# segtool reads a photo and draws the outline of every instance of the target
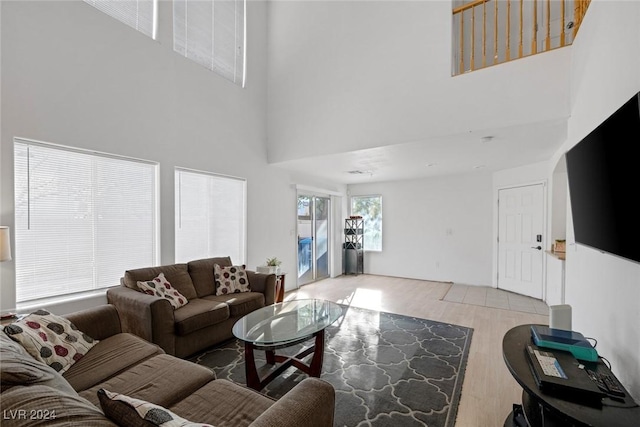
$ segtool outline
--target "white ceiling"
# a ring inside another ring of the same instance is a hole
[[[294,172],[305,173],[333,183],[350,184],[401,180],[478,172],[497,171],[549,160],[567,137],[567,119],[534,123],[504,128],[499,128],[440,136],[435,138],[349,152],[325,155],[276,163],[272,165]],[[358,171],[363,173],[349,173],[349,171]]]

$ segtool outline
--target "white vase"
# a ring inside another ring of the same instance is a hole
[[[279,274],[280,272],[280,267],[278,266],[259,266],[255,269],[258,273],[267,274]]]

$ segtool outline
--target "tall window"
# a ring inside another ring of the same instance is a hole
[[[221,256],[230,256],[233,264],[243,264],[245,260],[246,222],[246,181],[243,179],[195,171],[176,168],[175,173],[175,215],[176,221],[175,230],[175,262],[185,262],[197,259]]]
[[[382,196],[353,196],[351,199],[351,215],[359,215],[363,217],[364,221],[364,249],[368,251],[382,251]]]
[[[88,4],[148,36],[155,40],[157,28],[157,0],[83,0]]]
[[[16,286],[17,302],[25,302],[43,298],[95,290],[116,285],[126,269],[157,264],[157,220],[157,163],[150,162],[48,144],[14,139],[15,193]]]
[[[245,0],[173,0],[173,27],[174,51],[200,64],[242,87],[245,83],[245,24],[246,20],[245,9]]]

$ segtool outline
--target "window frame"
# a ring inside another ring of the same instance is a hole
[[[179,55],[202,66],[223,78],[244,89],[246,85],[247,67],[247,0],[224,0],[236,4],[242,3],[242,11],[234,13],[234,34],[233,38],[234,52],[233,61],[221,61],[224,55],[215,55],[216,32],[215,19],[215,0],[173,0],[172,11],[172,41],[173,51]],[[206,32],[212,38],[204,37],[200,39],[200,43],[189,44],[189,25],[187,21],[189,14],[189,2],[200,3],[211,2],[211,27],[198,26],[194,21],[191,26],[197,29],[197,33],[201,34]],[[211,41],[211,55],[203,56],[204,50],[198,46]],[[229,66],[233,62],[233,73],[226,72],[225,66]],[[223,32],[228,21],[223,20],[222,28]],[[241,31],[237,30],[239,19],[242,26]],[[240,58],[242,62],[241,67],[237,64]],[[241,54],[237,54],[237,49],[241,49]]]
[[[247,257],[247,234],[248,214],[247,203],[248,183],[246,178],[206,171],[183,167],[176,166],[174,169],[174,207],[175,214],[174,227],[174,262],[185,262],[188,260],[179,258],[178,249],[178,235],[182,220],[182,210],[183,206],[181,202],[182,195],[180,189],[181,182],[179,173],[181,172],[209,177],[215,179],[226,179],[236,181],[242,183],[242,221],[241,225],[242,237],[241,259],[236,259],[228,253],[220,254],[205,254],[196,258],[188,257],[195,259],[222,256],[230,256],[234,265],[242,265],[246,263]],[[220,203],[218,200],[213,202]]]
[[[149,32],[146,31],[146,28],[137,24],[140,15],[135,17],[136,24],[135,25],[130,22],[123,20],[114,13],[114,9],[120,11],[124,10],[120,8],[107,7],[108,3],[121,4],[124,0],[115,0],[107,1],[103,0],[99,2],[95,0],[83,0],[83,2],[118,21],[149,37],[153,40],[157,40],[158,14],[158,0],[126,0],[130,2],[135,1],[138,10],[140,9],[139,5],[141,1],[150,3],[152,8],[151,17],[151,27]]]
[[[93,245],[91,255],[92,263],[92,289],[83,289],[78,291],[62,292],[38,298],[29,298],[19,299],[20,275],[18,271],[21,266],[22,260],[18,255],[22,239],[20,236],[26,231],[21,228],[20,221],[18,217],[18,197],[22,197],[18,190],[18,173],[15,153],[19,146],[26,146],[28,154],[31,147],[39,147],[60,152],[72,153],[91,158],[88,162],[92,162],[97,158],[143,164],[151,167],[151,181],[153,192],[150,197],[153,211],[151,218],[151,241],[149,247],[153,265],[158,265],[160,258],[160,189],[159,162],[148,160],[48,142],[38,141],[16,136],[13,140],[14,191],[14,211],[15,219],[14,231],[16,258],[16,305],[21,306],[30,306],[48,301],[62,301],[93,294],[106,292],[106,289],[119,285],[119,277],[108,283],[98,283],[99,260],[97,256],[101,249],[109,249],[108,245]],[[92,220],[91,231],[94,238],[99,232],[96,218],[101,214],[98,210],[100,201],[105,202],[97,196],[100,182],[96,176],[92,176],[91,191]],[[27,227],[31,228],[31,189],[27,187]],[[29,187],[31,178],[31,171],[28,168],[26,177]],[[129,268],[136,268],[130,264],[122,266],[122,272]],[[41,272],[45,269],[46,264],[40,264]],[[25,265],[25,268],[34,268],[34,265]],[[30,168],[28,159],[26,167]],[[92,169],[97,166],[92,163]]]
[[[380,211],[379,215],[380,219],[380,227],[379,232],[380,236],[379,238],[380,244],[379,248],[372,248],[367,245],[369,239],[367,239],[367,235],[373,231],[377,231],[377,230],[369,228],[370,221],[365,218],[364,225],[364,250],[372,252],[383,252],[383,198],[381,194],[364,194],[362,195],[351,195],[350,198],[349,209],[350,215],[362,215],[358,212],[354,211],[354,203],[355,199],[374,198],[379,199]]]

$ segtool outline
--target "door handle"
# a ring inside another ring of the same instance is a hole
[[[543,249],[542,248],[541,246],[536,246],[538,247],[531,247],[531,248],[539,250]]]

